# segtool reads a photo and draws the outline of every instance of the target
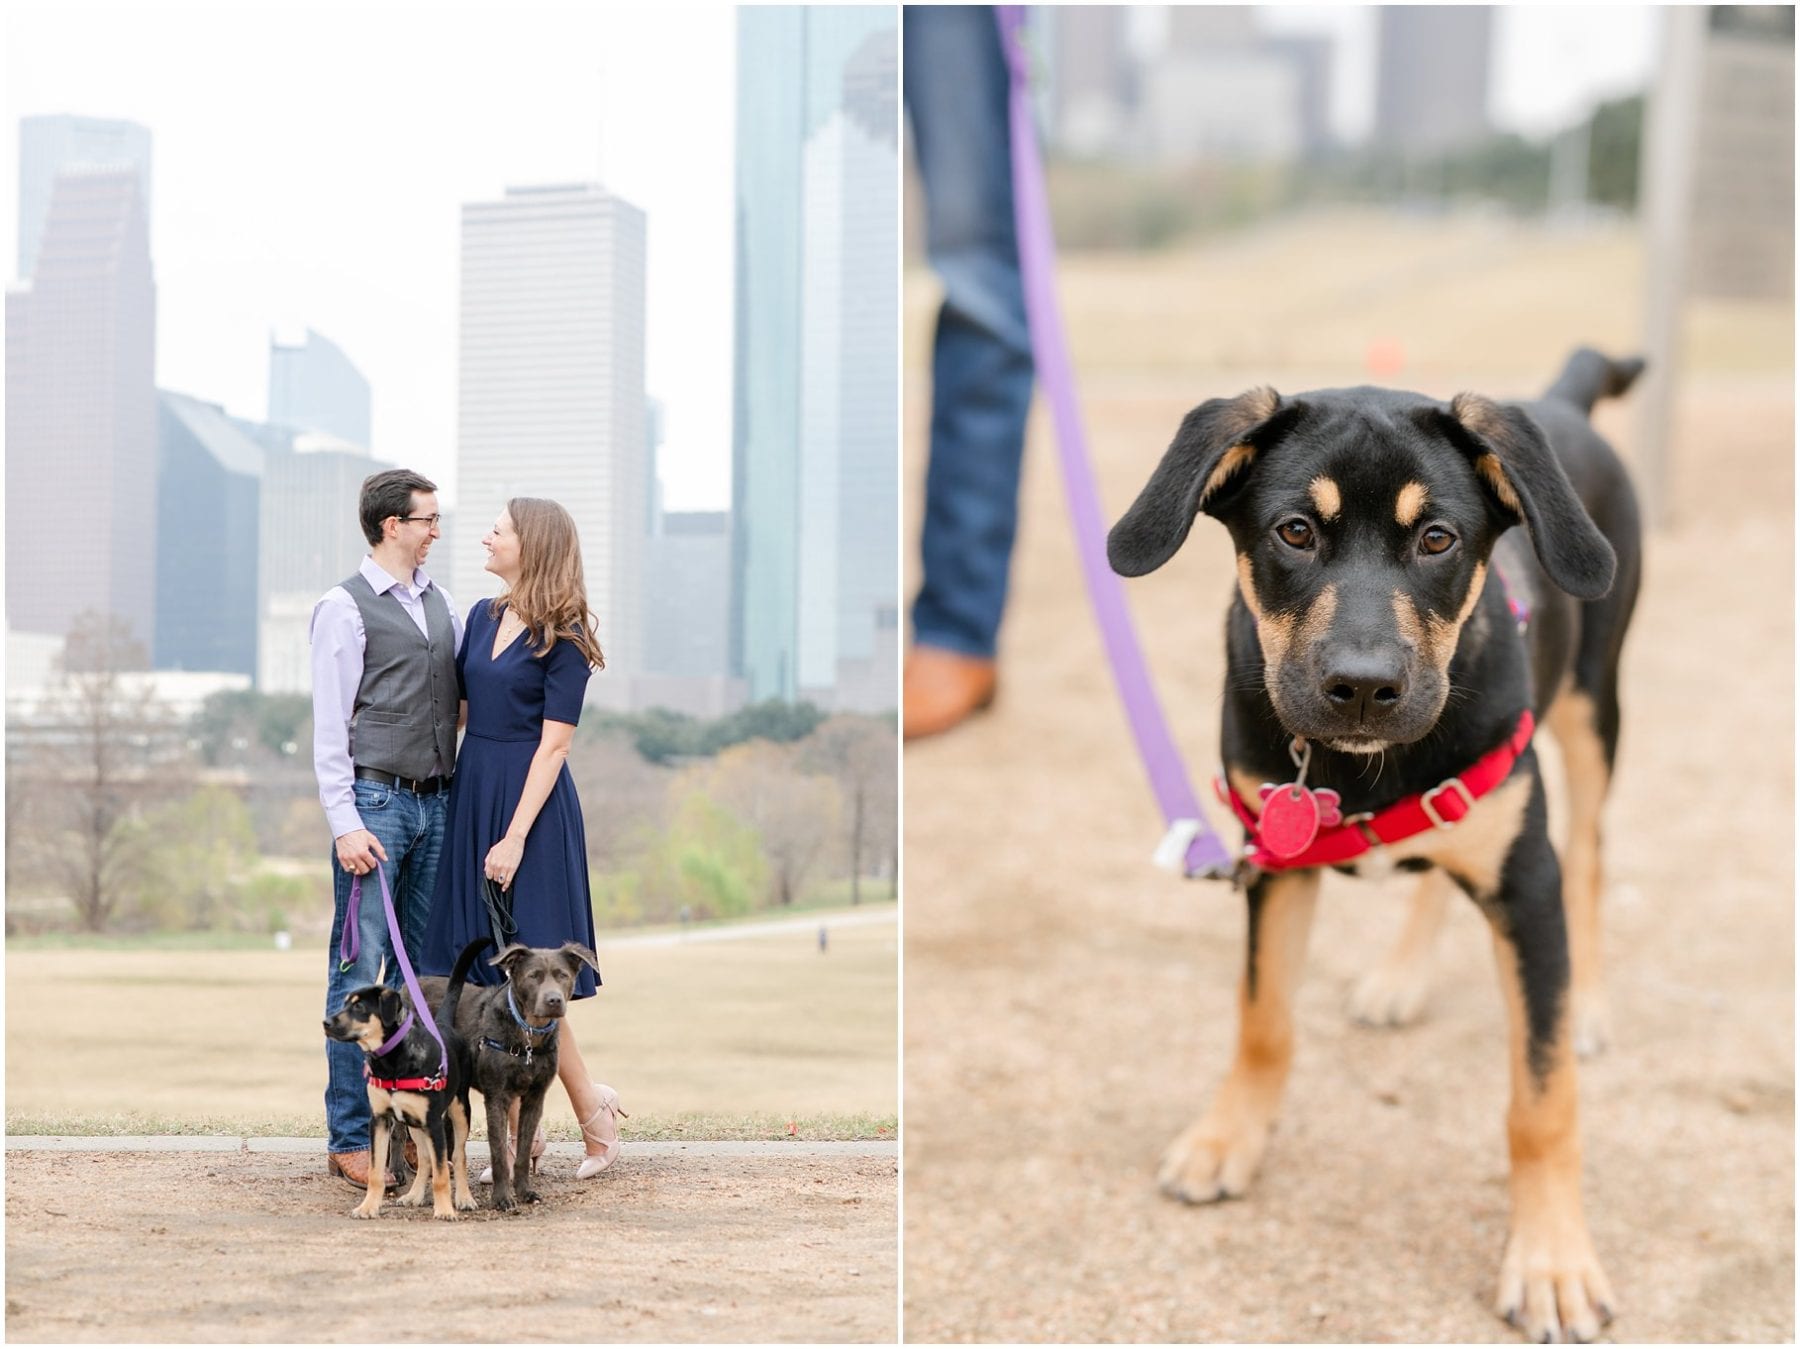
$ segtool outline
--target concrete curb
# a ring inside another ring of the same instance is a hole
[[[323,1154],[325,1144],[323,1138],[156,1135],[152,1136],[6,1136],[4,1151],[200,1153],[232,1153]],[[898,1141],[633,1141],[627,1138],[624,1157],[734,1157],[757,1158],[808,1157],[898,1157]],[[550,1142],[546,1155],[577,1159],[585,1153],[580,1143]],[[487,1144],[473,1139],[468,1146],[470,1157],[488,1158]]]

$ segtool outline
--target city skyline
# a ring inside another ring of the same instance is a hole
[[[518,183],[595,180],[643,207],[654,223],[648,244],[647,387],[666,407],[661,464],[670,509],[722,509],[730,500],[731,390],[731,193],[734,80],[731,12],[703,25],[662,10],[594,11],[518,5],[500,27],[453,9],[433,18],[432,61],[406,64],[407,102],[392,98],[393,62],[418,47],[417,17],[404,10],[358,10],[356,43],[346,47],[318,7],[281,5],[207,12],[212,40],[249,46],[284,14],[284,60],[272,69],[211,59],[207,47],[160,42],[168,12],[23,4],[9,7],[0,227],[7,258],[17,253],[20,118],[65,113],[138,122],[154,137],[157,158],[151,227],[159,284],[157,383],[259,421],[267,410],[270,334],[309,327],[329,336],[374,387],[372,440],[385,458],[425,471],[455,504],[457,233],[462,203],[494,198]],[[113,35],[102,47],[90,41],[97,15]],[[315,74],[332,71],[332,97],[321,100]],[[666,78],[673,60],[687,78]]]
[[[732,545],[731,674],[745,681],[751,701],[771,697],[893,705],[893,673],[873,670],[897,651],[897,484],[888,465],[898,432],[898,401],[892,373],[897,356],[897,21],[884,9],[778,7],[744,11],[739,15],[740,106],[737,168],[736,394]]]

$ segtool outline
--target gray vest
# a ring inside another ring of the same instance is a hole
[[[422,593],[428,633],[423,635],[396,595],[390,592],[378,595],[359,571],[341,584],[360,610],[365,634],[363,673],[357,692],[350,731],[352,763],[419,780],[449,773],[454,766],[459,702],[454,631],[448,605],[435,585]]]

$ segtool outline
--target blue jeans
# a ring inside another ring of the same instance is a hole
[[[380,841],[389,859],[381,867],[387,877],[409,962],[423,951],[429,907],[434,893],[449,793],[421,796],[404,789],[358,779],[353,786],[356,807],[365,827]],[[386,956],[388,986],[400,988],[402,980],[389,936],[380,882],[373,871],[364,877],[358,907],[359,955],[348,970],[340,969],[339,953],[353,877],[338,864],[334,849],[331,862],[334,874],[335,912],[331,933],[325,1017],[336,1015],[350,992],[375,983],[378,968]],[[365,1054],[357,1045],[326,1039],[328,1082],[325,1097],[329,1152],[352,1152],[370,1146],[370,1113],[362,1071]]]
[[[991,6],[909,6],[903,10],[905,100],[924,191],[928,256],[945,289],[934,342],[930,451],[921,546],[922,583],[911,610],[915,642],[978,657],[992,658],[1006,596],[1016,525],[1021,461],[1033,368],[1014,222],[1008,118],[1008,75]]]

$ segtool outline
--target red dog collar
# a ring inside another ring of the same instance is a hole
[[[447,1079],[442,1075],[430,1078],[421,1077],[397,1079],[385,1079],[374,1076],[365,1060],[364,1073],[367,1083],[388,1091],[442,1091],[446,1085]]]
[[[1245,858],[1251,866],[1267,871],[1313,868],[1350,861],[1378,846],[1397,843],[1435,828],[1448,830],[1470,813],[1476,801],[1504,781],[1531,739],[1536,724],[1531,709],[1525,709],[1512,736],[1466,770],[1424,793],[1406,797],[1381,811],[1348,816],[1340,824],[1321,828],[1306,850],[1290,857],[1280,857],[1263,846],[1258,831],[1258,820],[1235,789],[1223,777],[1219,781],[1220,794],[1242,822],[1251,840]]]

